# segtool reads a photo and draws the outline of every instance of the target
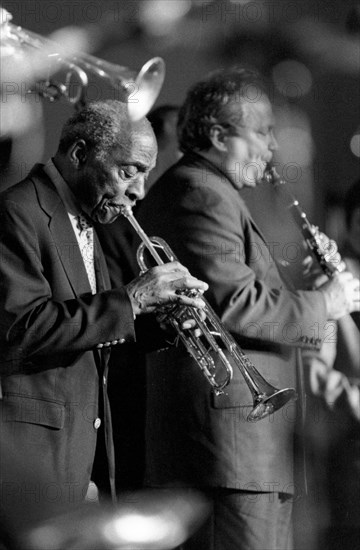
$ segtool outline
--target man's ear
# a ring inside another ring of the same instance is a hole
[[[227,138],[227,134],[223,127],[220,125],[216,124],[211,127],[210,132],[209,138],[214,148],[220,152],[226,152],[227,150],[227,143],[226,145]]]
[[[85,163],[87,159],[88,155],[88,151],[86,143],[82,138],[73,143],[69,150],[70,159],[72,163],[75,168],[81,168]]]

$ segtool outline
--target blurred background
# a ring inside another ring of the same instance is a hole
[[[3,1],[1,5],[13,15],[12,23],[44,36],[48,36],[107,61],[137,70],[150,58],[160,55],[166,62],[166,77],[156,105],[181,103],[189,86],[212,70],[240,63],[257,68],[269,79],[277,116],[277,136],[280,146],[278,171],[299,198],[310,219],[316,218],[318,224],[335,238],[341,240],[343,225],[341,210],[343,196],[353,181],[359,177],[360,141],[360,3],[348,0],[293,0],[288,2],[281,0],[222,0],[218,1],[190,0],[103,1],[95,0]],[[23,178],[35,161],[44,160],[55,151],[62,122],[71,114],[73,107],[65,101],[51,103],[36,96],[23,94],[13,126],[2,130],[1,157],[3,188]],[[86,99],[113,97],[116,91],[107,88],[97,79],[90,80]],[[2,82],[2,105],[9,105],[21,88],[25,89],[27,83],[23,81],[17,85]],[[262,195],[268,191],[261,189]]]
[[[268,79],[276,116],[276,136],[280,145],[276,160],[277,170],[312,221],[341,245],[345,232],[343,201],[347,191],[360,174],[360,3],[349,0],[212,0],[103,0],[12,0],[0,2],[1,7],[11,13],[13,24],[58,42],[70,52],[81,51],[105,61],[137,71],[152,57],[161,56],[166,63],[166,76],[155,106],[181,104],[189,87],[212,70],[239,64],[257,69]],[[24,178],[35,162],[43,162],[55,152],[63,123],[72,113],[74,108],[67,100],[49,101],[26,91],[32,87],[38,73],[44,78],[47,70],[55,81],[60,77],[38,57],[18,60],[13,44],[2,36],[2,53],[0,162],[1,190]],[[286,214],[269,185],[264,184],[247,194],[247,200],[258,222],[274,242],[289,243],[292,238],[287,228]],[[85,100],[117,98],[118,91],[90,74]],[[304,533],[310,523],[310,515],[315,514],[319,504],[314,501],[314,506],[298,517],[298,526],[305,549],[312,548]]]

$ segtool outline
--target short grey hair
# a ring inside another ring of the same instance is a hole
[[[59,153],[64,154],[74,142],[82,138],[87,145],[95,154],[99,158],[105,159],[111,150],[115,147],[126,148],[129,138],[140,131],[151,132],[151,125],[145,118],[135,123],[130,120],[126,103],[115,100],[106,100],[87,104],[82,110],[74,114],[64,125],[61,135],[58,149]]]

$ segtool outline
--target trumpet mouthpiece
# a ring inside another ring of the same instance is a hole
[[[126,217],[132,216],[132,208],[128,205],[121,205],[120,208],[120,214]]]

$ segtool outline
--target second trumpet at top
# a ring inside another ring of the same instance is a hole
[[[127,67],[115,64],[85,53],[68,52],[66,47],[40,35],[22,28],[11,23],[12,15],[1,7],[0,31],[0,42],[2,53],[2,62],[5,68],[7,62],[11,65],[23,56],[26,65],[26,60],[31,61],[35,64],[33,77],[36,82],[27,92],[34,92],[51,101],[63,98],[76,107],[82,107],[87,103],[86,93],[89,81],[88,75],[91,74],[111,85],[116,94],[116,99],[127,103],[131,120],[138,120],[147,114],[157,99],[165,77],[165,63],[161,57],[155,57],[147,61],[138,72]],[[63,72],[63,78],[55,81],[53,74]]]

